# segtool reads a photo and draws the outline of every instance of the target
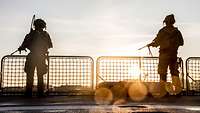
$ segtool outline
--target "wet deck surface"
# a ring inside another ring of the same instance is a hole
[[[151,97],[145,99],[145,100],[139,102],[135,102],[130,100],[122,104],[116,105],[109,104],[111,105],[98,105],[94,100],[93,96],[52,96],[48,97],[41,98],[35,97],[30,98],[20,97],[0,97],[0,112],[7,113],[11,112],[18,113],[25,113],[29,112],[34,113],[48,113],[46,112],[57,113],[125,113],[146,112],[162,112],[166,113],[170,112],[185,113],[196,113],[200,112],[200,97],[198,96],[190,96],[172,97],[168,97],[160,99],[151,98]]]

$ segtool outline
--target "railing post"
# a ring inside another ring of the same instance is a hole
[[[49,53],[47,53],[47,62],[48,66],[47,73],[47,95],[49,95],[49,72],[50,64],[49,57]]]

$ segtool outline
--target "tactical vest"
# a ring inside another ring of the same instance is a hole
[[[45,31],[36,31],[36,30],[32,32],[28,34],[27,34],[25,38],[26,38],[26,41],[24,42],[26,46],[26,48],[28,48],[32,53],[39,54],[45,54],[47,52],[48,48],[50,48],[52,46],[50,38],[47,32]]]

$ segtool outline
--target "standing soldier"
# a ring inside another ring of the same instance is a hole
[[[37,91],[38,89],[37,95],[40,96],[44,96],[44,86],[43,75],[47,73],[48,68],[46,62],[47,57],[48,53],[48,49],[53,47],[52,44],[50,37],[47,31],[43,30],[46,29],[46,24],[44,20],[40,19],[36,19],[33,24],[35,29],[30,31],[30,33],[26,35],[24,40],[22,44],[18,49],[21,53],[22,50],[26,50],[26,48],[30,50],[30,53],[27,55],[24,69],[27,75],[26,84],[26,90],[25,95],[28,96],[32,96],[33,83],[34,77],[34,73],[36,67],[37,70],[37,76],[38,80]]]
[[[179,92],[180,94],[181,85],[180,78],[179,80],[179,75],[177,59],[177,53],[179,46],[183,46],[184,43],[182,35],[178,28],[173,26],[175,22],[174,15],[172,14],[166,16],[163,22],[167,26],[165,26],[158,32],[157,37],[152,41],[153,42],[147,45],[150,46],[156,47],[160,46],[159,55],[158,74],[159,72],[160,78],[160,84],[162,89],[163,87],[161,86],[165,86],[166,80],[168,65],[172,76],[172,84],[177,87],[175,88],[178,90],[179,88]]]

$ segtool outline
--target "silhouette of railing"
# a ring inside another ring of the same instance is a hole
[[[25,91],[26,81],[26,74],[24,72],[24,65],[26,60],[25,56],[4,56],[1,61],[1,86],[2,94],[9,95],[20,95]],[[46,80],[47,76],[48,75],[44,75],[44,83],[47,84]],[[37,82],[36,77],[38,76],[34,76],[34,87],[36,83]]]
[[[157,72],[158,62],[158,57],[125,57],[109,56],[105,56],[103,57],[99,57],[96,62],[97,67],[96,68],[97,72],[96,83],[97,87],[99,83],[104,82],[114,82],[123,81],[136,80],[140,80],[144,82],[159,82],[159,78],[160,78]],[[184,83],[183,64],[183,62],[181,58],[178,58],[179,66],[179,70],[180,74],[179,77],[181,78],[182,82],[182,87]],[[168,71],[167,80],[169,82],[171,82],[171,76],[169,72]]]
[[[89,92],[93,91],[95,82],[97,87],[97,85],[102,82],[114,82],[130,80],[135,80],[137,79],[146,82],[159,82],[159,76],[157,73],[158,57],[127,57],[107,56],[99,57],[96,62],[96,76],[94,74],[94,62],[92,58],[87,56],[49,56],[49,73],[44,75],[45,88],[49,95],[55,95],[78,94],[86,94]],[[9,55],[3,57],[1,61],[1,68],[0,89],[1,95],[21,95],[24,93],[26,84],[26,73],[24,72],[25,56],[21,55]],[[187,91],[187,95],[200,95],[200,57],[191,57],[186,60],[186,76],[184,76],[183,66],[183,62],[181,58],[178,58],[179,66],[180,77],[182,81],[182,85]],[[37,76],[35,74],[34,79],[34,91],[36,91],[37,80]],[[171,77],[168,71],[167,80],[170,83]],[[96,81],[92,81],[95,79],[96,78]]]
[[[187,95],[195,95],[200,96],[200,57],[189,57],[186,61],[186,81],[187,91]]]
[[[70,94],[74,95],[81,94],[86,94],[91,93],[91,92],[93,89],[93,76],[94,68],[93,70],[94,64],[93,60],[91,57],[85,56],[50,56],[49,63],[49,94],[52,95],[59,94],[57,95],[65,94],[69,95]]]
[[[48,69],[49,69],[48,73],[44,75],[45,90],[50,94],[48,95],[60,95],[81,94],[85,94],[93,90],[93,68],[94,63],[92,58],[87,56],[49,56],[49,64]],[[25,56],[19,55],[7,55],[9,56],[4,56],[1,61],[1,94],[4,95],[21,95],[25,92],[26,80],[26,73],[24,72]],[[35,71],[33,92],[36,92],[37,80],[37,76]]]

